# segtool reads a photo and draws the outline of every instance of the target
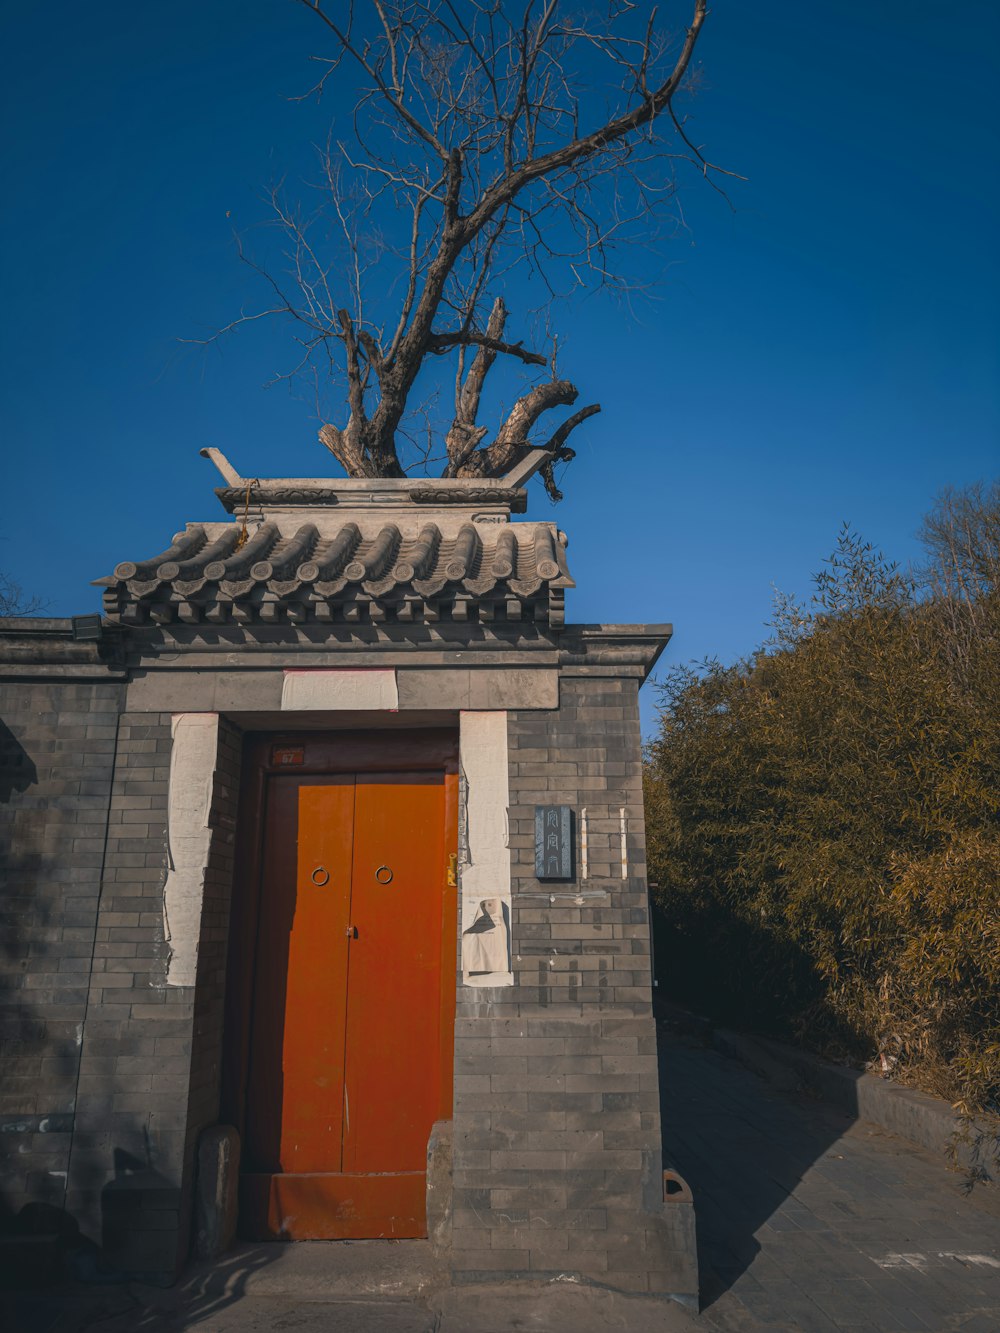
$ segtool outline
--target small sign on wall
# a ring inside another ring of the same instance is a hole
[[[535,876],[542,880],[558,880],[571,879],[573,875],[572,809],[568,806],[535,806]]]
[[[304,746],[273,746],[271,754],[271,762],[273,766],[283,767],[304,765]]]

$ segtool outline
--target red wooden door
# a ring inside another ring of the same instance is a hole
[[[351,919],[358,936],[350,941],[346,1054],[344,1170],[358,1172],[424,1172],[429,1131],[436,1117],[440,1089],[439,1036],[442,937],[440,916],[446,870],[442,776],[433,774],[357,776]]]
[[[249,1236],[291,1239],[425,1236],[426,1148],[432,1122],[451,1111],[442,1104],[442,1036],[448,1008],[442,1005],[442,943],[447,927],[445,774],[435,772],[345,773],[327,777],[271,776],[267,795],[247,1078],[240,1228]]]

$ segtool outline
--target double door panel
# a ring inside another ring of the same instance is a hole
[[[440,772],[378,772],[307,778],[271,776],[267,792],[247,1086],[240,1224],[248,1235],[301,1239],[425,1235],[425,1173],[428,1134],[443,1108],[442,1025],[446,1015],[442,970],[443,913],[446,909],[445,778]]]

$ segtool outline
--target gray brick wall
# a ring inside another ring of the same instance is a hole
[[[558,710],[510,713],[508,725],[514,986],[483,991],[459,987],[456,1041],[453,1268],[457,1281],[475,1281],[497,1276],[539,1278],[569,1272],[631,1290],[684,1290],[663,1231],[655,1028],[652,1020],[637,683],[634,679],[563,676]],[[575,881],[541,883],[534,874],[534,805],[570,804],[577,813]],[[579,815],[587,809],[589,874],[582,878]],[[621,877],[621,810],[626,814],[628,875]]]
[[[135,1272],[172,1273],[188,1254],[196,1134],[217,1114],[223,977],[238,765],[238,733],[227,723],[220,726],[219,778],[210,819],[214,832],[207,871],[197,986],[167,986],[162,892],[167,866],[166,828],[170,750],[170,713],[122,715],[118,736],[106,857],[80,1069],[80,1100],[70,1166],[67,1206],[87,1238],[99,1246],[105,1263]]]
[[[102,892],[81,1059],[80,1100],[70,1166],[68,1209],[87,1238],[101,1247],[108,1258],[142,1270],[173,1267],[174,1255],[169,1249],[170,1221],[176,1234],[179,1211],[179,1166],[183,1152],[183,1126],[177,1128],[177,1103],[184,1100],[189,1062],[192,997],[190,991],[165,989],[161,890],[166,868],[166,823],[170,746],[170,715],[125,714],[120,718]],[[158,1205],[164,1222],[158,1244],[150,1244],[136,1225],[139,1204]]]
[[[4,1149],[0,1219],[32,1202],[62,1205],[110,1264],[138,1272],[169,1274],[187,1255],[196,1144],[200,1131],[217,1120],[227,944],[241,746],[239,728],[221,719],[196,987],[167,986],[163,917],[171,714],[120,713],[123,686],[108,682],[4,686],[0,812],[4,881],[0,1039],[5,1071],[0,1096],[0,1145]],[[456,1026],[453,1269],[456,1280],[574,1273],[633,1290],[687,1290],[662,1217],[655,1037],[651,1012],[637,686],[634,677],[562,674],[559,709],[508,713],[514,987],[488,990],[459,987]],[[589,866],[583,879],[576,824],[576,878],[572,883],[539,883],[534,874],[534,805],[561,803],[587,810]],[[620,812],[626,811],[628,874],[621,874]]]
[[[0,992],[0,1225],[15,1224],[27,1204],[63,1208],[78,1085],[82,1029],[95,934],[118,717],[125,693],[122,685],[54,680],[42,683],[3,682],[0,690]]]

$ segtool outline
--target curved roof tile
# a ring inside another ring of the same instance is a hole
[[[235,522],[209,534],[203,524],[188,525],[164,552],[148,560],[120,563],[111,577],[104,578],[106,614],[130,624],[208,621],[212,623],[265,621],[400,620],[538,619],[561,624],[564,589],[574,585],[565,562],[565,537],[550,523],[467,522],[444,533],[434,521],[403,537],[396,522],[362,530],[352,520],[322,534],[315,522],[300,523],[284,532],[276,521],[267,521],[241,543],[242,527]]]
[[[151,576],[158,577],[160,568],[167,566],[172,562],[184,559],[198,551],[205,544],[206,536],[204,528],[200,525],[194,525],[183,531],[176,534],[171,545],[157,556],[141,562],[122,562],[115,568],[115,577],[124,580],[132,579],[149,580]]]

